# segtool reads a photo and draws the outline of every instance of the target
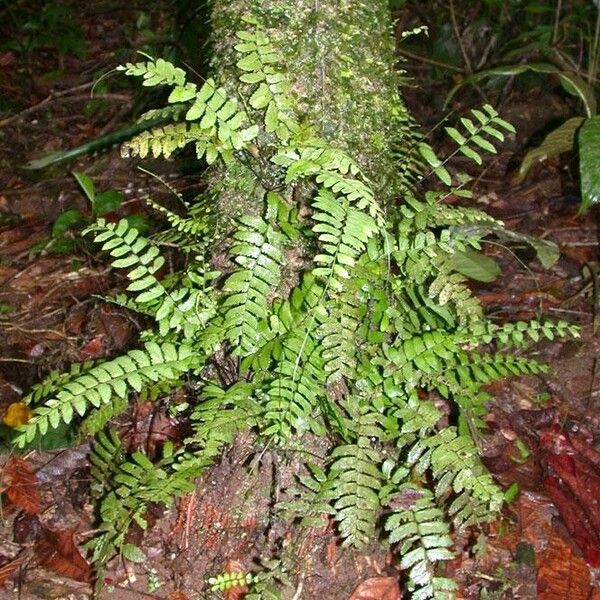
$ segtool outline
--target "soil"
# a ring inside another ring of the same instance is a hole
[[[575,108],[555,85],[527,89],[507,89],[494,105],[519,131],[476,175],[475,202],[514,230],[555,242],[562,253],[556,265],[545,270],[530,247],[490,243],[484,250],[501,264],[503,274],[495,283],[476,286],[485,308],[498,322],[542,316],[581,325],[581,339],[540,343],[532,354],[550,364],[552,375],[520,378],[493,386],[487,433],[479,442],[484,460],[499,483],[508,488],[516,482],[521,492],[505,508],[503,519],[489,528],[473,548],[474,536],[457,542],[463,548],[448,570],[460,582],[460,598],[552,599],[600,599],[600,531],[597,505],[600,488],[600,464],[597,450],[600,432],[600,345],[598,224],[593,213],[580,215],[575,167],[569,157],[541,163],[520,183],[513,174],[528,144],[555,121],[573,115]],[[152,227],[160,226],[160,218],[146,209],[145,195],[169,201],[170,191],[113,148],[41,171],[25,169],[28,162],[48,152],[69,148],[129,124],[146,100],[119,78],[109,77],[107,86],[90,100],[90,81],[149,43],[148,30],[168,37],[169,3],[117,3],[101,0],[77,11],[73,24],[85,38],[86,55],[68,54],[46,43],[34,49],[0,49],[0,114],[0,413],[4,413],[52,369],[63,369],[73,362],[106,357],[128,348],[143,325],[135,316],[101,299],[123,285],[78,235],[93,214],[71,171],[87,172],[101,191],[116,189],[125,195],[117,216],[142,215]],[[397,565],[376,543],[360,554],[341,548],[331,525],[302,531],[274,511],[281,490],[291,486],[300,464],[296,454],[279,456],[248,437],[238,439],[190,494],[170,507],[152,506],[149,532],[129,532],[149,558],[139,566],[117,558],[109,566],[103,597],[112,600],[210,598],[208,578],[226,571],[250,572],[275,555],[287,557],[291,584],[288,600],[321,598],[325,600],[400,599]],[[5,440],[3,487],[9,469],[29,499],[25,508],[6,503],[0,530],[0,598],[90,598],[90,573],[81,544],[94,532],[86,444],[31,453],[15,460]],[[142,448],[152,454],[165,439],[181,439],[181,425],[158,404],[140,401],[117,423],[130,449]],[[408,89],[407,102],[426,131],[438,122],[440,85],[417,63],[405,65],[420,86]],[[183,160],[156,167],[183,193],[194,193],[197,177],[183,174]],[[82,218],[62,236],[53,236],[53,226],[68,209],[79,209]],[[462,115],[478,99],[462,95],[452,108]],[[0,25],[0,34],[9,39],[16,34],[15,25]],[[58,238],[69,247],[67,252],[52,251]],[[467,170],[471,167],[456,158],[453,166]],[[243,598],[243,587],[225,597]],[[27,1],[16,5],[27,12]]]

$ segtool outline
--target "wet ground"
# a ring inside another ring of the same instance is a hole
[[[505,507],[504,516],[473,549],[472,539],[458,540],[463,549],[448,571],[461,582],[461,598],[599,600],[600,534],[600,455],[596,449],[600,434],[600,374],[598,229],[594,214],[578,216],[578,195],[573,167],[568,160],[545,162],[520,183],[513,175],[528,142],[552,123],[571,114],[574,109],[553,85],[507,92],[496,107],[519,131],[476,177],[476,203],[517,231],[557,242],[562,256],[552,268],[544,269],[528,246],[489,244],[485,251],[502,265],[502,277],[477,289],[487,312],[500,321],[541,317],[563,319],[582,326],[581,339],[540,343],[533,353],[553,366],[552,375],[523,378],[495,385],[487,435],[479,442],[485,462],[502,486],[518,485],[521,493]],[[90,81],[148,42],[148,30],[163,32],[165,15],[159,4],[150,11],[98,2],[76,14],[74,25],[84,40],[85,54],[48,46],[0,51],[0,171],[0,410],[3,414],[51,369],[63,368],[73,362],[109,356],[130,346],[140,325],[136,317],[98,298],[123,284],[80,239],[79,232],[92,217],[90,207],[70,171],[87,172],[99,191],[116,190],[123,194],[117,215],[138,215],[154,228],[161,220],[149,213],[143,201],[145,194],[165,195],[164,187],[120,157],[117,147],[39,172],[25,169],[28,162],[50,151],[70,148],[130,123],[142,100],[121,79],[111,76],[90,100]],[[400,598],[395,565],[376,543],[360,554],[340,549],[331,527],[300,532],[273,512],[281,490],[292,483],[299,459],[257,449],[252,438],[240,438],[190,495],[168,509],[153,507],[150,532],[131,531],[132,541],[140,544],[149,559],[140,566],[116,559],[109,568],[105,598],[148,598],[181,600],[222,596],[208,593],[207,577],[226,571],[255,572],[257,563],[278,555],[283,561],[268,567],[274,574],[292,578],[289,599],[368,600]],[[91,571],[81,546],[93,530],[85,445],[13,457],[6,446],[2,461],[3,518],[0,533],[0,598],[89,598]],[[180,424],[157,404],[138,401],[119,423],[128,447],[152,451],[165,439],[182,437]],[[407,100],[425,127],[434,127],[442,114],[434,109],[440,89],[418,63],[407,65],[421,86],[408,92]],[[188,174],[172,181],[180,191],[193,190],[197,178]],[[227,594],[229,600],[244,597],[243,587]],[[167,171],[178,172],[182,164],[172,163]]]

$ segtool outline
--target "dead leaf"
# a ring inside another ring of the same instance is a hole
[[[24,561],[24,557],[19,555],[11,560],[0,566],[0,585],[2,585],[14,574]]]
[[[0,68],[5,68],[10,66],[14,63],[15,59],[15,54],[11,51],[5,51],[0,53]]]
[[[92,578],[92,570],[90,566],[80,553],[75,543],[73,531],[64,530],[55,530],[44,528],[41,535],[34,548],[34,553],[40,565],[59,574],[81,582],[89,583]]]
[[[375,577],[363,581],[354,591],[348,600],[401,600],[401,595],[399,585],[396,579],[392,577]]]
[[[11,456],[8,460],[2,472],[0,489],[5,494],[11,505],[20,508],[26,512],[33,514],[39,513],[41,509],[41,500],[36,478],[27,462],[22,458],[15,456]]]
[[[104,335],[98,335],[90,340],[82,349],[80,352],[80,360],[87,360],[100,358],[105,355],[105,351],[103,343]]]
[[[547,547],[547,541],[553,532],[552,520],[556,513],[552,503],[544,496],[530,492],[522,492],[517,500],[508,507],[516,518],[518,525],[514,532],[516,535],[502,537],[506,547],[510,547],[514,551],[519,541],[524,541],[531,545],[536,551],[541,551]],[[509,537],[513,543],[507,544]]]
[[[169,600],[190,600],[189,597],[180,590],[177,590],[169,595]]]
[[[32,416],[32,411],[29,406],[22,402],[13,402],[8,407],[3,419],[3,423],[9,427],[14,428],[28,423]]]
[[[570,534],[581,550],[589,565],[600,568],[600,514],[597,509],[597,500],[600,495],[600,482],[599,453],[591,447],[589,441],[575,433],[567,434],[559,428],[547,428],[540,437],[540,442],[545,451],[543,460],[549,472],[544,482],[545,490],[556,506]]]
[[[554,534],[550,540],[548,548],[537,556],[536,561],[539,566],[537,576],[538,600],[588,600],[591,589],[591,578],[589,570],[584,560],[574,555],[571,546],[561,538],[558,534]]]
[[[42,526],[37,515],[21,511],[15,518],[13,522],[13,541],[18,544],[23,545],[29,542],[35,541],[40,535]]]

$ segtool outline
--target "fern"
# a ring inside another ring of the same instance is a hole
[[[326,491],[326,495],[331,499],[334,510],[334,516],[345,544],[360,548],[368,544],[374,537],[376,520],[380,506],[379,491],[382,486],[382,477],[380,465],[382,461],[381,455],[373,446],[371,439],[382,439],[381,416],[373,412],[369,403],[352,398],[345,404],[352,422],[349,427],[357,436],[354,443],[337,446],[330,455],[329,477],[331,489]]]
[[[456,145],[456,148],[448,158],[442,161],[431,147],[424,142],[419,142],[418,149],[421,156],[431,167],[433,173],[447,186],[451,186],[452,180],[450,174],[445,166],[452,157],[459,152],[477,164],[482,165],[482,159],[480,154],[482,150],[488,153],[495,154],[496,150],[494,143],[498,141],[503,142],[505,137],[503,132],[515,133],[514,127],[500,117],[493,107],[485,103],[481,110],[473,109],[471,112],[476,122],[466,117],[460,118],[462,133],[457,127],[445,127],[445,132]]]
[[[161,59],[133,64],[129,63],[121,68],[127,75],[142,77],[144,86],[168,85],[173,88],[169,97],[169,103],[190,103],[184,118],[187,122],[169,125],[140,134],[124,145],[123,152],[124,156],[139,156],[144,158],[150,150],[155,158],[162,155],[169,157],[174,150],[180,149],[191,143],[194,144],[198,158],[205,157],[208,164],[212,164],[219,156],[228,161],[232,159],[234,150],[240,150],[255,138],[258,132],[258,126],[242,128],[247,119],[245,112],[238,109],[238,100],[229,98],[225,89],[217,86],[216,82],[211,77],[199,88],[194,84],[186,81],[186,72]]]
[[[229,590],[242,587],[246,587],[246,585],[252,583],[253,577],[251,573],[231,572],[224,572],[212,577],[208,578],[208,583],[211,587],[211,591],[216,592],[216,591],[225,592]]]
[[[503,377],[542,373],[547,367],[510,349],[526,349],[541,339],[577,334],[576,328],[564,322],[491,323],[454,260],[464,252],[480,251],[484,235],[501,231],[503,224],[477,209],[445,204],[448,193],[469,200],[468,177],[450,173],[447,161],[458,152],[476,163],[513,129],[488,105],[447,132],[457,147],[444,161],[422,139],[400,99],[394,95],[390,118],[401,138],[389,148],[406,162],[387,174],[392,180],[385,190],[374,187],[372,160],[360,161],[318,131],[298,106],[295,82],[259,20],[245,16],[228,64],[237,70],[237,79],[213,77],[198,85],[180,68],[158,58],[121,67],[148,87],[170,87],[167,106],[147,114],[164,116],[169,122],[132,138],[123,148],[123,155],[166,157],[192,144],[198,159],[210,165],[207,190],[187,205],[181,215],[149,199],[148,204],[166,219],[168,231],[147,239],[128,223],[99,221],[87,229],[116,268],[126,272],[127,289],[111,301],[141,314],[156,326],[142,333],[142,347],[103,362],[75,366],[67,375],[53,373],[26,398],[34,407],[33,419],[21,429],[17,442],[21,446],[63,422],[76,424],[82,434],[97,434],[90,459],[100,532],[89,544],[99,569],[115,553],[140,560],[140,551],[126,542],[127,529],[134,523],[145,529],[144,513],[149,502],[168,503],[192,488],[194,480],[211,466],[239,433],[251,431],[276,449],[301,446],[310,434],[325,449],[323,458],[302,468],[298,489],[290,490],[278,507],[306,525],[323,524],[323,514],[332,517],[345,546],[365,546],[378,536],[381,518],[388,538],[409,578],[414,598],[452,598],[457,586],[439,573],[443,563],[452,557],[450,530],[480,525],[499,513],[504,495],[481,463],[472,435],[485,426],[487,395],[482,387]],[[192,431],[178,451],[166,444],[164,456],[153,463],[142,453],[127,454],[109,424],[112,418],[125,410],[133,394],[153,399],[188,380],[194,397],[187,412]],[[274,579],[262,572],[253,575],[248,598],[279,598]],[[421,193],[416,184],[423,179],[426,163],[446,187]],[[445,397],[457,418],[447,425],[432,398]],[[163,252],[167,247],[181,250],[180,268],[167,267]],[[221,588],[241,579],[226,573],[214,583]],[[402,189],[402,201],[389,201]]]
[[[453,543],[449,533],[449,526],[444,522],[443,514],[436,504],[433,495],[429,490],[406,484],[389,500],[394,512],[386,519],[385,528],[388,533],[390,543],[399,545],[398,551],[401,558],[400,567],[408,571],[410,580],[409,587],[415,600],[438,599],[453,599],[457,586],[452,580],[436,575],[437,564],[451,559],[455,556],[451,550]]]
[[[147,383],[160,381],[171,381],[174,387],[181,375],[193,369],[198,363],[191,347],[183,345],[178,347],[170,343],[158,344],[154,342],[147,342],[142,350],[132,350],[124,356],[99,364],[61,386],[60,390],[43,405],[35,408],[31,420],[19,429],[20,433],[15,442],[21,447],[33,440],[38,432],[43,436],[51,428],[56,428],[61,422],[70,423],[76,415],[83,416],[91,409],[99,409],[104,405],[108,405],[125,398],[133,391],[140,392]]]
[[[264,333],[268,311],[269,296],[277,288],[280,277],[280,266],[282,262],[281,237],[265,222],[260,218],[247,216],[240,219],[241,225],[234,235],[234,242],[230,251],[236,263],[241,267],[228,277],[224,285],[225,298],[222,304],[223,316],[223,329],[236,354],[247,356],[256,350]]]

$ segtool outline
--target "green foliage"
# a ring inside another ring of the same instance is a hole
[[[52,48],[62,54],[73,55],[84,59],[87,48],[85,36],[79,25],[73,18],[73,8],[57,2],[50,2],[37,6],[24,8],[18,5],[6,9],[4,17],[7,21],[12,21],[16,30],[14,36],[10,36],[0,44],[0,49],[9,49],[21,53],[30,53],[43,48]]]
[[[586,210],[593,205],[600,203],[600,180],[599,176],[600,156],[600,116],[595,116],[585,120],[578,135],[581,189],[582,197],[582,209]]]
[[[450,101],[459,88],[468,84],[475,84],[489,77],[503,77],[519,75],[528,71],[548,75],[557,75],[565,91],[582,101],[586,116],[570,118],[548,134],[539,146],[530,150],[523,159],[519,172],[520,177],[524,177],[536,162],[573,150],[577,150],[579,157],[582,205],[582,212],[600,201],[600,182],[596,176],[600,143],[598,132],[597,102],[594,89],[577,74],[557,68],[553,65],[529,63],[500,67],[479,72],[467,78],[452,89],[448,95],[446,102]],[[435,162],[430,162],[436,173],[444,167]],[[453,139],[460,140],[453,135]],[[434,156],[431,160],[436,160]]]
[[[270,294],[277,289],[280,279],[280,267],[283,259],[281,249],[281,235],[259,217],[244,216],[240,218],[240,226],[234,234],[230,254],[239,267],[228,277],[223,286],[225,296],[222,303],[223,321],[223,330],[233,349],[233,355],[247,356],[257,351],[266,332],[266,321],[268,314]]]
[[[575,135],[585,119],[582,117],[574,117],[569,119],[548,134],[539,146],[528,151],[521,164],[519,172],[520,177],[524,177],[531,168],[536,162],[557,156],[565,152],[571,151],[575,146]]]
[[[214,165],[212,185],[183,218],[149,200],[171,225],[168,234],[150,240],[124,220],[113,224],[100,219],[88,230],[116,268],[127,271],[127,293],[113,300],[155,321],[156,327],[143,333],[143,347],[111,360],[75,368],[69,375],[54,375],[30,394],[35,416],[21,431],[19,445],[65,422],[82,423],[83,431],[98,433],[91,460],[99,511],[99,535],[90,542],[93,559],[101,566],[115,551],[137,560],[140,554],[124,541],[132,522],[145,529],[144,511],[148,502],[170,503],[173,496],[184,494],[240,432],[252,430],[269,445],[289,447],[316,435],[328,449],[324,460],[299,476],[299,490],[290,493],[280,507],[310,525],[331,514],[345,545],[361,547],[377,537],[380,518],[385,516],[386,542],[398,547],[416,598],[452,597],[455,584],[437,575],[437,565],[451,557],[449,530],[482,523],[498,513],[504,496],[480,461],[470,433],[482,427],[487,397],[481,386],[507,376],[541,372],[544,365],[510,353],[510,347],[524,348],[540,339],[577,333],[565,323],[522,322],[500,326],[489,322],[465,281],[473,273],[459,259],[481,249],[482,238],[501,224],[480,211],[443,204],[446,191],[417,192],[410,174],[419,170],[423,159],[407,149],[402,186],[407,191],[403,202],[382,208],[373,185],[354,159],[323,139],[295,113],[292,84],[259,22],[247,17],[236,48],[239,79],[226,89],[210,78],[200,87],[188,81],[183,70],[161,59],[126,65],[123,70],[149,86],[170,86],[169,102],[183,107],[184,121],[139,134],[126,144],[126,154],[165,156],[192,143],[198,158]],[[141,452],[125,455],[116,436],[103,430],[113,415],[125,410],[130,395],[171,389],[190,376],[195,399],[189,415],[193,432],[178,452],[166,445],[163,458],[153,463]],[[488,105],[449,132],[459,151],[477,163],[510,128]],[[231,215],[232,234],[224,233],[208,204],[218,207],[232,197],[240,200],[240,214]],[[172,272],[160,248],[167,239],[181,245],[185,266]],[[421,155],[448,186],[453,178],[432,150],[421,146]],[[250,597],[276,598],[269,580],[256,575]],[[435,395],[454,407],[458,419],[447,426],[432,399]],[[213,583],[221,590],[239,580],[225,573]],[[451,191],[469,197],[464,177]]]
[[[447,578],[436,576],[436,563],[453,559],[454,555],[451,549],[453,545],[448,526],[444,519],[443,513],[438,506],[432,493],[428,490],[408,484],[399,488],[395,496],[389,500],[393,512],[385,521],[385,529],[388,533],[390,543],[398,546],[398,551],[401,558],[401,567],[407,571],[410,579],[409,588],[413,593],[412,598],[419,600],[430,598],[452,599],[457,588],[456,583]]]
[[[43,435],[51,428],[57,428],[61,422],[70,423],[77,415],[82,417],[92,410],[100,410],[105,406],[126,408],[117,402],[127,398],[132,391],[140,393],[144,386],[158,381],[171,383],[174,387],[180,380],[181,375],[191,370],[197,364],[191,347],[184,345],[177,346],[166,341],[160,345],[153,341],[148,341],[142,349],[131,350],[125,355],[92,367],[61,385],[58,392],[54,392],[56,385],[51,386],[50,398],[45,400],[43,405],[34,407],[33,416],[29,423],[23,427],[23,433],[18,439],[17,444],[21,447],[32,440],[38,431]],[[36,400],[40,396],[38,388],[33,394],[25,398],[24,402],[31,402],[36,394]]]
[[[163,450],[164,458],[157,464],[152,463],[147,456],[140,452],[135,452],[128,456],[123,452],[121,443],[116,433],[111,430],[98,434],[90,456],[91,474],[94,480],[92,491],[98,499],[98,510],[100,522],[98,529],[99,533],[86,544],[91,551],[93,560],[101,569],[106,561],[116,551],[121,552],[125,558],[138,562],[144,561],[144,556],[139,549],[126,541],[126,535],[133,522],[143,529],[147,528],[145,514],[148,504],[152,502],[163,503],[169,506],[175,496],[180,496],[192,490],[194,486],[185,475],[169,468],[173,461],[171,445],[167,444]]]
[[[487,78],[500,76],[505,77],[515,76],[529,71],[546,75],[554,75],[558,77],[565,91],[581,100],[584,106],[587,116],[590,117],[596,113],[596,98],[593,90],[585,81],[575,74],[558,68],[552,64],[542,63],[525,63],[527,64],[509,65],[486,70],[477,73],[467,78],[455,86],[449,93],[446,99],[446,104],[450,101],[458,90],[465,85],[474,85]]]
[[[215,591],[225,592],[233,588],[245,587],[247,584],[251,583],[253,578],[251,573],[246,574],[238,572],[225,572],[213,577],[208,578],[208,582],[211,587],[211,591],[217,592]]]

